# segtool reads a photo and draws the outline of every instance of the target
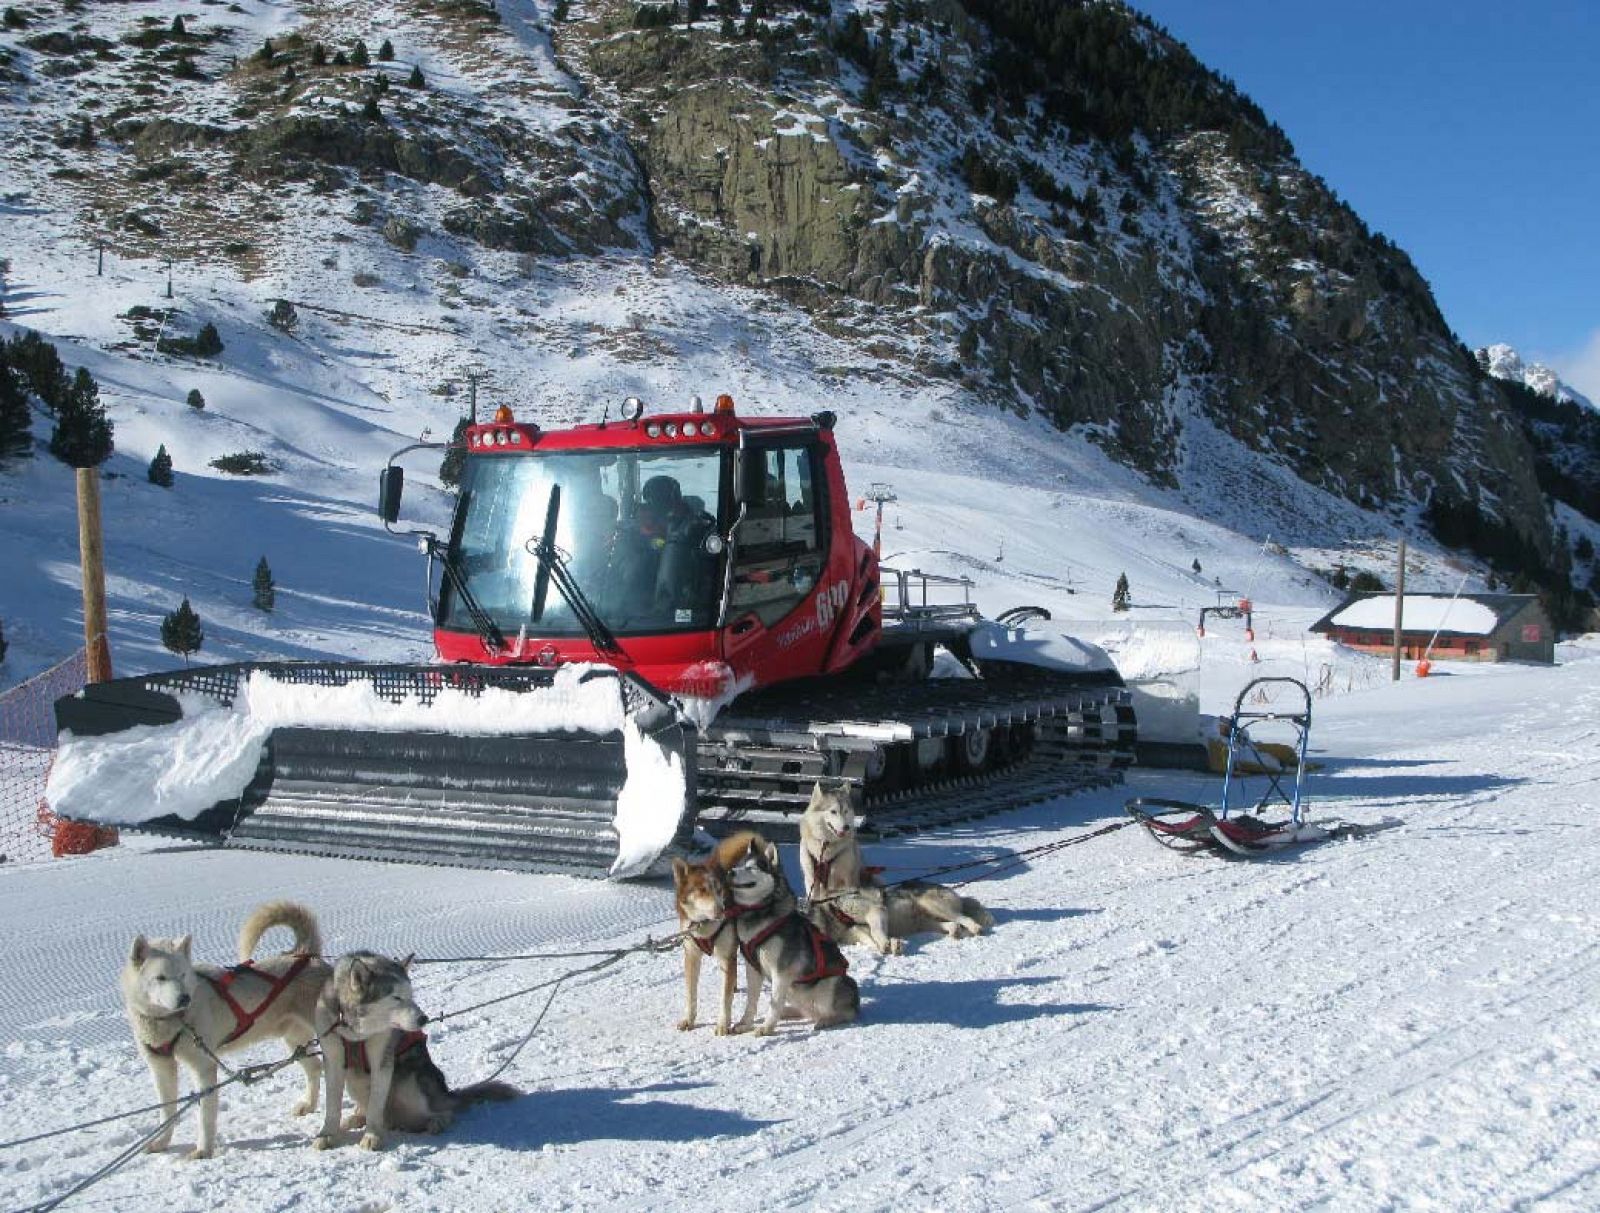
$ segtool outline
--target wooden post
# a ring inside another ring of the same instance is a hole
[[[103,544],[99,489],[99,473],[97,468],[78,468],[76,474],[80,551],[88,682],[107,682],[113,677],[107,627]]]
[[[1403,617],[1403,602],[1405,590],[1406,543],[1405,536],[1399,538],[1397,569],[1395,587],[1394,644],[1392,680],[1399,681],[1401,677]]]

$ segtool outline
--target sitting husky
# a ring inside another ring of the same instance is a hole
[[[477,1101],[514,1099],[521,1093],[507,1084],[487,1081],[454,1092],[430,1057],[422,1029],[428,1020],[413,999],[408,973],[410,959],[400,962],[369,952],[353,952],[338,959],[316,1005],[316,1028],[325,1052],[326,1094],[322,1132],[312,1142],[317,1150],[334,1147],[341,1128],[365,1128],[360,1144],[367,1150],[380,1150],[388,1129],[433,1134],[447,1129],[457,1112]],[[348,1080],[356,1111],[342,1126],[340,1122],[344,1088]]]
[[[755,1031],[755,1035],[770,1035],[790,1008],[820,1028],[853,1021],[860,1011],[859,985],[847,973],[848,966],[837,946],[800,913],[781,866],[776,846],[753,833],[742,840],[742,854],[732,857],[727,876],[733,921],[741,952],[758,973],[752,980],[752,999],[758,997],[763,978],[772,980],[773,990],[767,1018]]]
[[[943,886],[921,881],[907,881],[885,887],[874,880],[879,869],[863,867],[854,809],[847,786],[827,787],[818,782],[800,824],[801,865],[805,874],[809,915],[832,939],[843,944],[868,943],[883,954],[900,954],[904,938],[921,933],[942,931],[951,938],[980,934],[993,926],[993,917],[976,899],[962,896]]]
[[[240,965],[226,969],[192,962],[190,935],[173,940],[135,937],[120,979],[127,1015],[151,1070],[168,1125],[145,1149],[159,1152],[171,1145],[178,1094],[178,1062],[189,1067],[202,1089],[214,1086],[218,1078],[217,1054],[236,1051],[275,1037],[297,1050],[315,1038],[314,1016],[318,995],[331,970],[320,957],[322,943],[315,915],[304,906],[282,901],[260,905],[243,924],[239,940]],[[215,1152],[218,1097],[214,1090],[201,1099],[201,1135],[189,1158],[208,1158]],[[295,935],[293,951],[255,962],[251,958],[263,934],[277,925],[290,928]],[[306,1077],[305,1097],[293,1109],[297,1116],[316,1109],[321,1066],[314,1052],[297,1059]]]
[[[683,955],[686,995],[685,1015],[677,1024],[678,1030],[690,1030],[696,1025],[698,984],[702,959],[713,956],[722,968],[722,994],[715,1035],[746,1031],[754,1024],[761,981],[760,972],[747,962],[747,982],[751,983],[743,1016],[736,1026],[731,1023],[738,956],[737,936],[730,913],[727,868],[733,858],[747,851],[753,835],[742,832],[722,841],[706,860],[691,864],[679,858],[673,859],[675,901],[680,929],[684,932]]]

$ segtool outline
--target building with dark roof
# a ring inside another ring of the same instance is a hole
[[[1403,657],[1409,661],[1423,658],[1432,642],[1431,658],[1438,660],[1519,661],[1554,663],[1554,635],[1550,620],[1536,596],[1515,594],[1408,594],[1404,595],[1402,623]],[[1394,641],[1395,594],[1356,594],[1312,625],[1311,630],[1352,648],[1372,652],[1392,653]]]

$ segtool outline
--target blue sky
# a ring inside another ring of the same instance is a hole
[[[1368,223],[1407,250],[1431,285],[1449,324],[1471,346],[1508,341],[1529,358],[1546,362],[1600,403],[1600,0],[1398,0],[1307,3],[1303,0],[1132,0],[1211,67],[1232,79],[1286,131],[1306,168],[1322,176]]]

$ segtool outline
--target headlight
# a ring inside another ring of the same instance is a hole
[[[663,432],[667,438],[673,438],[677,436],[679,431],[678,423],[670,421],[663,425]]]
[[[714,556],[721,554],[725,547],[725,542],[719,534],[712,532],[707,534],[703,542],[704,551],[708,554]]]
[[[645,427],[645,432],[648,437],[653,439],[661,436],[661,428],[659,424],[655,422],[650,422]]]
[[[522,436],[520,431],[514,430],[510,432],[510,441],[512,445],[520,445],[522,441]]]

